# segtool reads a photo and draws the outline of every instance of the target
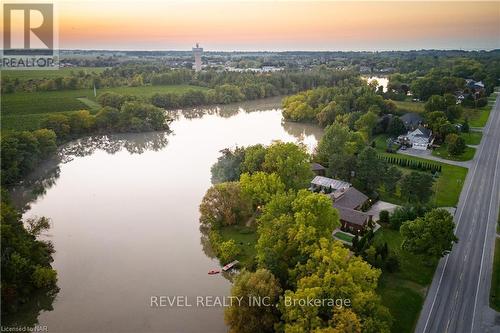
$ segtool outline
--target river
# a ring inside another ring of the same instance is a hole
[[[226,332],[222,307],[150,307],[150,296],[186,296],[191,300],[200,295],[224,296],[230,294],[230,282],[222,276],[208,276],[207,271],[220,266],[203,243],[200,231],[198,206],[205,192],[211,185],[210,167],[216,160],[223,148],[261,143],[269,144],[274,140],[302,142],[312,151],[321,135],[321,131],[317,126],[283,122],[278,99],[268,99],[219,108],[190,110],[175,112],[170,133],[163,132],[115,135],[78,140],[63,147],[56,161],[49,161],[32,175],[24,187],[18,187],[13,195],[17,202],[31,200],[23,217],[46,216],[51,218],[52,226],[45,236],[55,244],[54,268],[58,271],[58,284],[60,290],[52,304],[39,313],[39,308],[29,315],[53,332]]]

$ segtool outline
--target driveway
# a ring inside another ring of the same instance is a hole
[[[412,156],[421,158],[435,161],[448,164],[453,165],[469,168],[472,164],[472,160],[470,161],[463,161],[465,162],[458,161],[454,161],[445,159],[438,157],[432,155],[432,151],[428,149],[427,150],[423,150],[411,148],[409,148],[405,150],[398,150],[397,154],[400,154]]]
[[[376,223],[379,219],[379,217],[380,211],[385,210],[391,213],[399,206],[397,205],[382,201],[377,201],[366,213],[373,216],[373,219]]]

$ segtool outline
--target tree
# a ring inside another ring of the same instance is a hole
[[[355,128],[362,133],[365,139],[365,143],[369,141],[372,135],[373,130],[377,124],[378,118],[377,114],[373,111],[369,111],[361,116],[355,123]]]
[[[396,191],[397,185],[402,176],[402,173],[399,168],[393,165],[389,166],[388,166],[382,177],[382,183],[383,181],[385,191],[390,194],[394,194]]]
[[[453,106],[448,106],[445,113],[447,117],[448,120],[452,122],[460,118],[463,112],[463,108],[459,105],[451,105]]]
[[[360,153],[357,158],[357,163],[356,180],[359,186],[362,190],[366,191],[371,194],[375,192],[382,182],[386,167],[386,162],[378,158],[378,154],[376,150],[370,147],[365,147]]]
[[[446,136],[446,138],[445,143],[446,141],[448,151],[450,155],[457,156],[463,154],[466,148],[466,144],[464,139],[460,136],[456,134],[452,133]]]
[[[42,122],[41,127],[54,131],[54,132],[59,140],[63,140],[67,138],[71,130],[69,118],[63,114],[55,113],[50,115]]]
[[[259,237],[256,247],[257,252],[256,256],[259,267],[268,269],[279,279],[282,286],[287,286],[289,282],[289,270],[295,267],[297,263],[304,259],[304,253],[322,237],[330,237],[334,229],[340,225],[337,209],[333,208],[329,197],[302,189],[297,193],[290,192],[275,195],[268,204],[264,206],[262,213],[258,220],[258,231]]]
[[[11,204],[7,194],[2,188],[1,199],[1,234],[1,250],[2,254],[1,267],[1,281],[2,291],[1,295],[2,307],[2,314],[18,311],[20,305],[33,298],[37,292],[52,293],[57,292],[57,275],[50,265],[53,260],[54,246],[48,241],[37,240],[36,235],[47,226],[47,219],[39,219],[33,222],[31,233],[24,227],[21,215]]]
[[[262,171],[262,166],[264,162],[266,152],[266,148],[261,144],[257,144],[252,146],[249,146],[245,149],[243,162],[241,164],[241,172],[245,172],[251,174],[258,171]]]
[[[409,174],[407,174],[402,177],[400,184],[401,195],[406,198],[408,202],[418,202],[423,203],[428,201],[432,195],[432,191],[433,179],[431,175],[427,173],[413,171]]]
[[[230,327],[229,331],[235,333],[274,332],[274,324],[279,322],[279,314],[278,309],[274,306],[278,301],[282,291],[278,281],[271,272],[265,269],[259,269],[254,272],[242,271],[236,278],[231,289],[231,296],[241,299],[241,303],[236,302],[226,309],[224,316],[226,324]],[[267,303],[265,305],[257,306],[251,303],[252,300],[261,300]]]
[[[323,136],[316,149],[316,157],[321,164],[329,166],[329,171],[333,177],[344,179],[350,179],[352,170],[353,172],[356,167],[356,160],[355,155],[361,151],[365,146],[363,138],[359,133],[350,131],[348,127],[336,122],[326,128]]]
[[[390,136],[394,137],[398,137],[398,136],[407,132],[406,126],[405,126],[403,122],[399,117],[395,116],[390,119],[387,130],[387,132]]]
[[[208,189],[200,205],[200,222],[204,225],[210,227],[217,228],[221,226],[234,225],[240,223],[244,223],[251,215],[251,208],[249,202],[243,197],[239,183],[235,182],[227,182],[214,185]]]
[[[118,109],[120,109],[125,101],[126,101],[126,97],[117,93],[111,92],[106,92],[104,93],[99,95],[97,99],[98,103],[104,107],[109,106],[107,107],[112,107]]]
[[[218,159],[216,163],[211,167],[212,183],[217,183],[231,181],[236,181],[239,179],[241,171],[241,165],[245,157],[245,149],[240,147],[236,147],[235,149],[224,149],[221,151],[222,155]]]
[[[38,147],[42,158],[45,158],[56,151],[57,147],[56,139],[57,140],[56,134],[53,130],[45,129],[39,129],[32,132],[33,135],[36,139],[38,143]]]
[[[326,328],[335,323],[339,323],[339,317],[345,316],[345,308],[341,309],[327,304],[319,304],[319,306],[300,306],[300,300],[315,299],[349,299],[352,305],[346,308],[350,311],[349,316],[353,322],[354,327],[361,327],[356,332],[369,332],[378,333],[389,332],[391,319],[389,312],[381,303],[380,297],[375,292],[380,271],[371,267],[358,256],[351,255],[348,249],[338,242],[328,238],[321,238],[315,245],[311,247],[308,258],[305,262],[298,265],[296,270],[297,278],[297,289],[286,291],[280,305],[285,332],[327,332]]]
[[[445,111],[447,107],[446,101],[444,97],[439,95],[434,95],[429,98],[424,107],[427,112],[441,111]]]
[[[414,254],[437,259],[444,256],[451,251],[453,244],[458,242],[458,238],[454,235],[454,224],[452,215],[444,209],[435,209],[425,214],[424,218],[418,218],[413,221],[404,222],[401,227],[400,232],[403,238],[402,248]]]
[[[287,189],[300,189],[306,187],[313,177],[310,165],[310,157],[306,150],[305,146],[292,143],[275,142],[268,147],[265,156],[263,166],[264,171],[271,173],[276,173],[281,179]]]
[[[247,173],[242,174],[240,178],[240,184],[242,193],[250,199],[254,207],[259,207],[269,202],[274,195],[284,192],[285,186],[277,174],[273,173],[269,174],[262,172],[257,172],[251,175]]]
[[[235,260],[240,253],[240,250],[233,239],[231,239],[218,244],[213,244],[218,247],[217,248],[217,253],[218,257],[223,264]]]
[[[91,130],[94,125],[95,121],[94,116],[91,115],[88,110],[81,110],[71,114],[69,118],[71,132],[78,135],[82,134],[87,133]]]

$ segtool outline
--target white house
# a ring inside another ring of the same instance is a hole
[[[422,126],[420,126],[414,130],[409,132],[405,135],[399,136],[398,139],[401,144],[408,145],[415,149],[424,150],[428,148],[431,143],[431,137],[432,131]]]

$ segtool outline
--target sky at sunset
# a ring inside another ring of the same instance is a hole
[[[197,41],[207,50],[217,51],[250,50],[388,50],[435,49],[491,49],[500,48],[500,2],[463,2],[355,1],[346,2],[336,1],[214,1],[105,0],[57,1],[59,24],[59,47],[65,49],[164,50],[189,50]]]

